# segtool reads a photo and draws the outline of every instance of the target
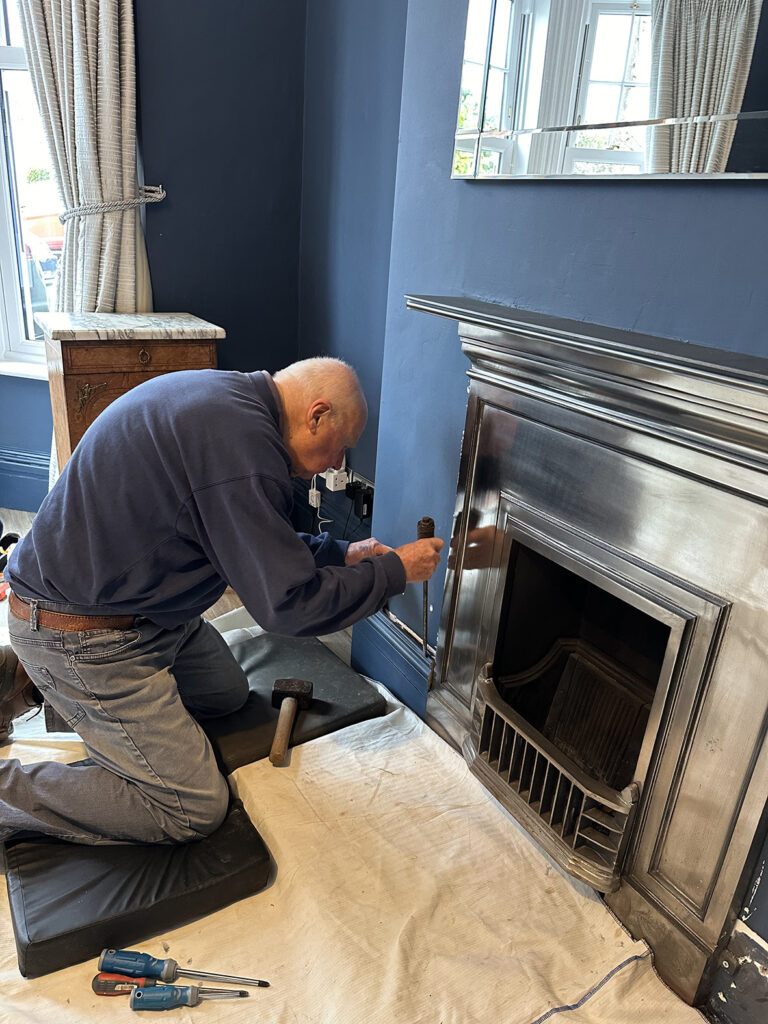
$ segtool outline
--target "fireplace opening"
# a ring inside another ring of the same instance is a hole
[[[506,704],[592,778],[618,791],[632,783],[670,634],[668,627],[622,599],[517,541],[511,551],[492,672],[494,686]]]

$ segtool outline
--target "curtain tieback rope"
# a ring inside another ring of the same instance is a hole
[[[144,204],[160,202],[166,197],[166,193],[162,186],[141,186],[137,198],[94,203],[89,203],[68,209],[59,216],[60,222],[64,223],[69,220],[78,217],[82,217],[109,212],[129,210]]]

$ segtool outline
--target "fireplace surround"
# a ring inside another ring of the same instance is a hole
[[[427,702],[427,721],[463,752],[472,771],[564,869],[596,888],[634,936],[648,940],[663,978],[689,1003],[705,998],[718,954],[726,945],[765,835],[768,782],[768,361],[457,298],[407,296],[409,308],[456,319],[463,350],[469,359],[469,398],[437,654],[436,680]]]

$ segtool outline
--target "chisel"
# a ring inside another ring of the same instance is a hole
[[[428,595],[428,581],[423,581],[423,623],[422,644],[424,657],[428,657],[428,643],[427,639],[428,627],[429,598]],[[433,538],[435,531],[435,525],[434,521],[431,517],[425,516],[417,523],[417,539]]]

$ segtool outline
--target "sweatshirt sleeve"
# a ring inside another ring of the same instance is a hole
[[[287,635],[308,636],[330,633],[344,628],[380,610],[389,598],[405,590],[406,580],[404,566],[394,551],[347,566],[326,560],[325,555],[340,557],[341,551],[321,540],[319,545],[307,544],[294,530],[289,518],[292,500],[290,487],[271,477],[255,474],[213,485],[194,492],[186,505],[200,543],[217,572],[236,592],[251,615],[266,630]]]
[[[323,532],[318,535],[300,533],[296,534],[312,553],[315,563],[318,568],[328,565],[344,565],[349,542],[345,540],[335,540],[328,532]]]

